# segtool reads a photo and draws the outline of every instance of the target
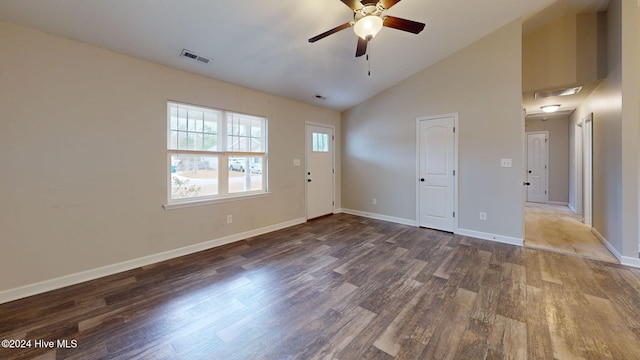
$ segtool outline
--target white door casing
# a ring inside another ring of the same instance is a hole
[[[583,222],[588,225],[592,225],[593,195],[593,113],[591,113],[583,120],[583,127],[584,131],[583,138],[583,195],[583,211],[584,217]]]
[[[418,147],[417,154],[418,192],[417,220],[418,226],[451,232],[456,231],[456,216],[455,218],[457,191],[456,171],[457,163],[457,152],[456,148],[457,140],[455,130],[458,115],[453,115],[444,115],[418,119],[417,132],[417,143]]]
[[[334,178],[335,174],[334,167],[334,128],[330,126],[306,123],[306,191],[307,219],[311,219],[334,213]]]
[[[527,191],[527,201],[531,202],[544,203],[548,202],[548,132],[531,132],[527,134],[527,181],[529,184]]]

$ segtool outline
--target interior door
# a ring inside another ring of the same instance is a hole
[[[332,127],[327,127],[316,125],[307,124],[306,129],[306,183],[307,205],[307,219],[310,219],[334,213],[334,132]]]
[[[455,186],[454,176],[455,164],[455,135],[454,130],[455,120],[453,116],[434,119],[423,120],[419,121],[419,180],[419,226],[451,232],[454,232]]]
[[[529,133],[527,136],[527,180],[529,184],[527,191],[527,201],[541,203],[546,203],[548,198],[547,183],[548,136],[546,133]]]

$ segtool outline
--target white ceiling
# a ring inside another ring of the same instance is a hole
[[[385,14],[426,23],[427,27],[421,34],[415,35],[385,27],[370,44],[370,60],[371,76],[367,76],[368,65],[365,58],[355,58],[356,36],[349,28],[310,45],[307,39],[352,19],[352,11],[339,0],[281,0],[275,1],[235,0],[0,0],[0,20],[19,24],[132,56],[289,98],[337,110],[343,110],[355,105],[429,66],[517,18],[530,18],[555,0],[403,0]],[[178,57],[183,48],[214,60],[207,65]],[[592,3],[594,0],[560,0],[556,2],[577,2]],[[315,95],[325,96],[325,100],[316,100]]]

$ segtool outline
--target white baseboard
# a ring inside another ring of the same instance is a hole
[[[523,246],[524,242],[522,238],[516,238],[470,230],[462,229],[458,229],[453,232],[460,235],[492,241],[519,246]],[[335,213],[344,213],[379,220],[387,221],[410,226],[417,226],[416,221],[408,219],[394,217],[349,209],[338,209]]]
[[[577,211],[572,204],[568,203],[570,204],[567,205],[572,212],[577,215],[578,215]]]
[[[623,256],[621,260],[621,264],[624,265],[637,268],[640,268],[640,259]]]
[[[416,221],[411,219],[407,219],[383,215],[355,210],[341,208],[343,209],[339,209],[340,212],[348,214],[379,220],[391,222],[406,225],[412,226],[416,226]]]
[[[569,206],[568,202],[563,202],[551,201],[547,201],[547,204],[551,205],[564,206]]]
[[[623,256],[619,253],[607,239],[594,228],[592,226],[591,230],[593,234],[597,237],[618,260],[622,265],[630,266],[631,267],[640,268],[640,259],[631,257]],[[640,245],[639,247],[639,253],[640,251]]]
[[[622,263],[622,255],[615,248],[596,228],[592,227],[591,231],[614,256],[615,257]]]
[[[499,235],[493,234],[464,229],[459,228],[455,233],[460,235],[482,239],[497,242],[513,245],[519,246],[523,246],[524,242],[522,238],[518,238]]]
[[[184,247],[127,261],[61,277],[7,290],[0,292],[0,304],[76,284],[129,270],[159,262],[198,252],[234,242],[275,231],[307,222],[305,217],[296,219],[228,236],[205,242]]]

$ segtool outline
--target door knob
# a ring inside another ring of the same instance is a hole
[[[529,169],[528,173],[532,173],[531,169],[530,171]]]
[[[529,186],[532,184],[529,182],[523,182],[523,185]]]
[[[423,182],[426,180],[423,178],[421,178],[420,181]]]
[[[310,179],[306,180],[309,182],[312,182],[312,180]]]

